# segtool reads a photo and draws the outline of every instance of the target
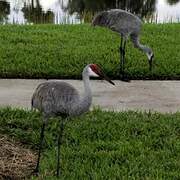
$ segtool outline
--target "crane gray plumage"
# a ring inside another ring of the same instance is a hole
[[[41,155],[42,144],[44,136],[44,133],[45,125],[50,117],[56,116],[60,116],[63,118],[69,117],[78,116],[88,111],[92,102],[92,94],[89,81],[89,76],[99,76],[103,78],[109,82],[114,85],[114,84],[102,71],[96,64],[88,64],[84,69],[82,73],[82,76],[84,84],[84,95],[80,96],[77,90],[71,85],[65,82],[57,81],[48,81],[40,84],[36,89],[32,97],[31,104],[32,102],[32,107],[39,110],[39,111],[43,113],[43,125],[42,125],[40,141],[39,147],[39,151],[37,163],[35,171],[35,173],[38,173],[39,169],[40,153]],[[62,142],[62,134],[64,127],[64,122],[62,119],[61,122],[58,140],[58,153],[57,174],[58,177],[60,173],[59,170],[60,163],[59,161],[60,151],[60,146]]]
[[[71,85],[65,82],[55,81],[50,81],[41,84],[37,87],[36,91],[33,96],[32,101],[32,106],[37,109],[38,109],[42,112],[45,112],[46,117],[51,116],[61,115],[65,114],[69,116],[76,116],[84,112],[88,111],[90,105],[92,100],[91,94],[90,90],[85,96],[86,99],[82,98],[81,100],[78,91]],[[82,103],[84,105],[78,105]]]
[[[96,25],[106,27],[118,33],[121,37],[120,54],[121,72],[123,75],[124,77],[124,72],[125,54],[125,50],[126,42],[129,36],[135,48],[137,48],[145,53],[146,53],[147,57],[148,57],[150,70],[152,69],[152,62],[154,55],[152,49],[146,46],[141,44],[139,40],[140,33],[142,25],[142,20],[141,22],[140,18],[129,12],[119,9],[111,9],[113,10],[104,11],[97,14],[94,18],[91,25],[96,26]]]

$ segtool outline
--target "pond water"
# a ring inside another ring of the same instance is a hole
[[[137,0],[139,1],[131,0],[103,0],[99,1],[95,0],[0,0],[0,24],[4,24],[8,23],[15,24],[25,24],[48,23],[56,24],[69,23],[67,24],[78,23],[91,22],[93,15],[99,11],[115,8],[119,8],[127,10],[139,16],[147,22],[159,23],[174,22],[180,22],[180,0]]]

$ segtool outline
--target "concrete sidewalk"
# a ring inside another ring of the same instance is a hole
[[[93,94],[93,106],[100,106],[102,109],[119,111],[126,110],[150,110],[162,112],[175,112],[180,110],[180,81],[132,81],[128,83],[120,81],[114,81],[117,86],[113,86],[105,81],[96,80],[92,80],[91,82]],[[26,108],[30,108],[31,104],[31,97],[34,91],[38,84],[46,80],[35,80],[13,79],[0,79],[0,106],[8,106]],[[83,85],[82,81],[78,80],[61,80],[67,82],[71,84],[75,87],[82,93],[83,91]]]

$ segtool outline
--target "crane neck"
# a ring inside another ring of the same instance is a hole
[[[92,96],[92,94],[90,84],[90,80],[88,72],[88,66],[86,66],[83,71],[82,73],[82,77],[84,85],[84,96]]]
[[[147,52],[149,49],[150,48],[146,46],[141,44],[139,40],[138,36],[131,35],[131,39],[134,45],[134,47],[139,49],[145,53],[147,53]]]
[[[84,85],[84,93],[82,97],[81,97],[79,102],[76,105],[74,113],[75,111],[75,115],[79,115],[88,111],[92,102],[92,94],[90,86],[90,81],[88,71],[88,66],[86,66],[83,71],[82,73],[82,77]]]

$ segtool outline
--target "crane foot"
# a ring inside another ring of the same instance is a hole
[[[127,78],[121,78],[121,81],[126,82],[131,82],[131,80]]]
[[[122,76],[121,75],[120,80],[126,82],[130,82],[130,79],[125,76],[124,75],[123,73]]]

